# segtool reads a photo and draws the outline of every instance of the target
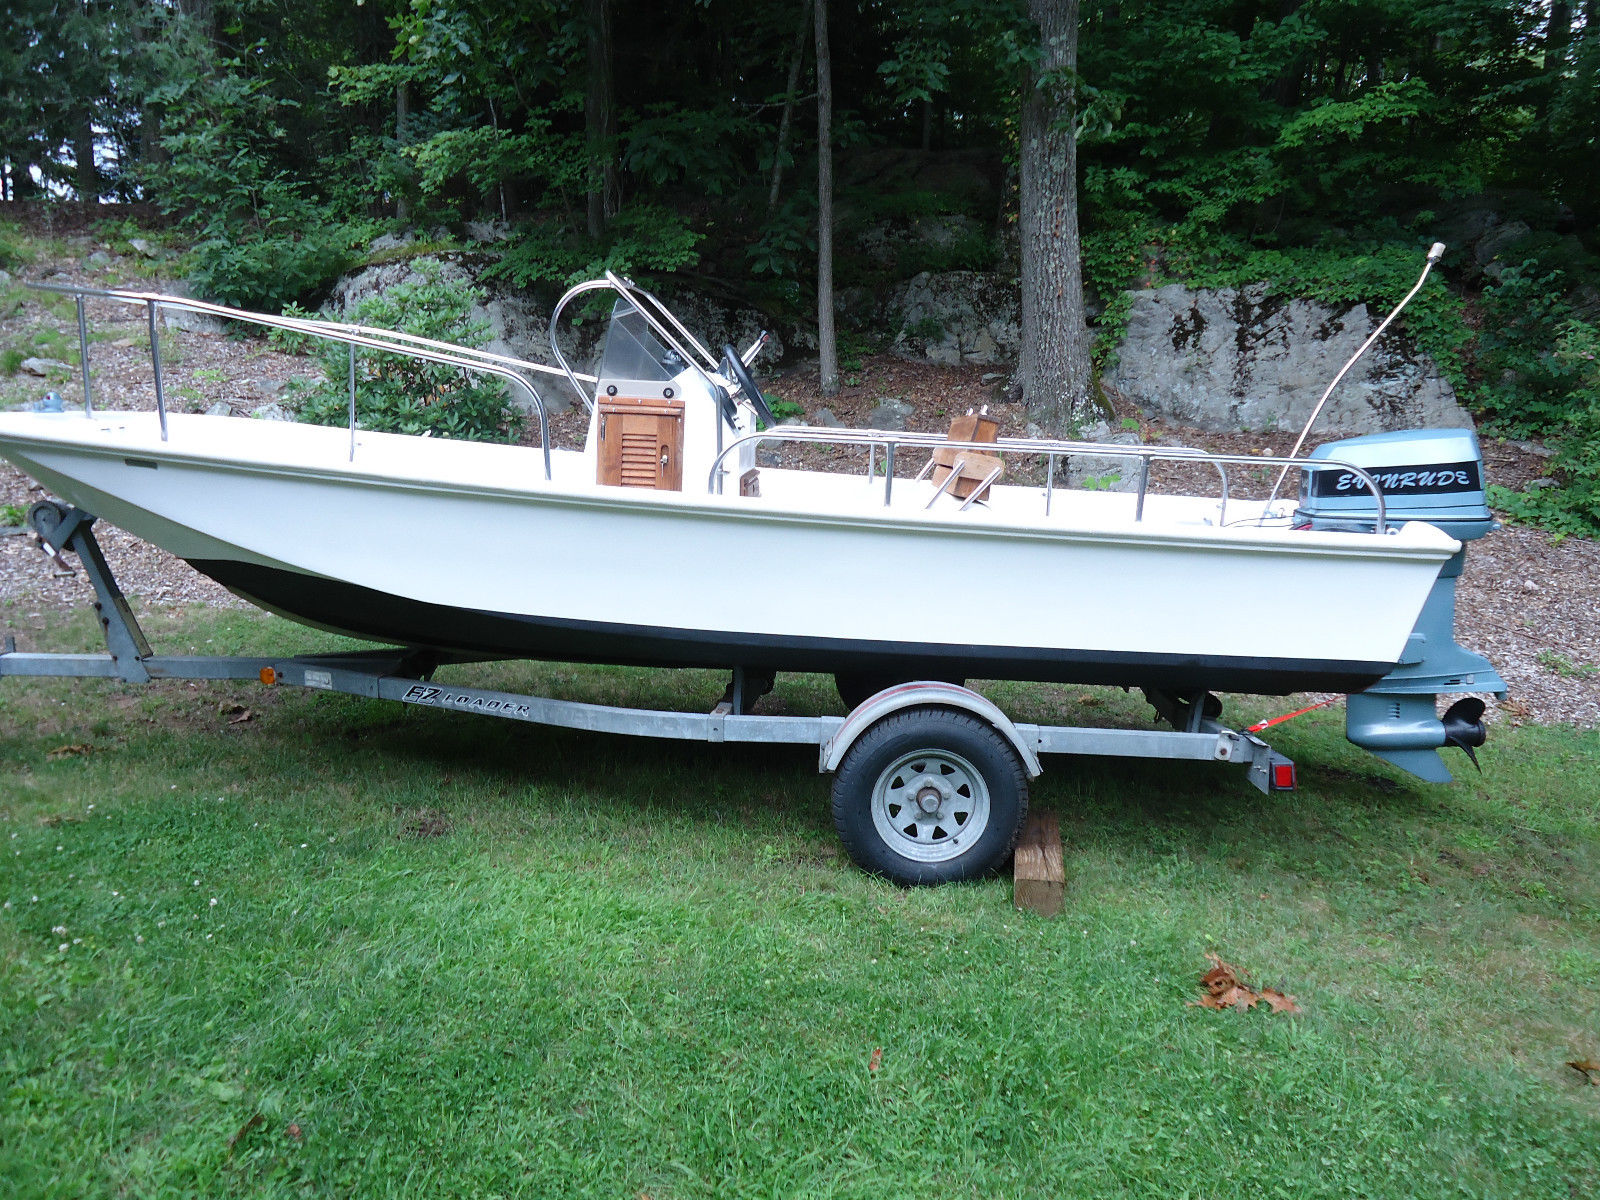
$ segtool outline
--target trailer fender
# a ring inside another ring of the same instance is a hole
[[[1029,779],[1036,778],[1043,772],[1036,750],[1003,711],[985,697],[965,687],[942,681],[917,681],[902,684],[880,691],[852,711],[829,739],[821,745],[819,769],[823,774],[836,770],[851,746],[871,727],[883,718],[906,709],[918,707],[942,707],[970,713],[994,727],[1014,748]]]

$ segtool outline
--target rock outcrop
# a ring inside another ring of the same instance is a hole
[[[898,326],[893,346],[897,353],[939,364],[990,364],[1014,360],[1020,348],[1020,298],[1015,282],[997,273],[965,271],[922,273],[893,289],[886,305]]]
[[[1213,431],[1299,430],[1325,389],[1382,318],[1361,305],[1341,310],[1310,301],[1274,299],[1266,286],[1198,291],[1172,285],[1136,293],[1115,367],[1104,375],[1103,384],[1152,416]],[[1319,431],[1368,432],[1419,427],[1467,427],[1472,422],[1435,366],[1408,338],[1390,328],[1333,393],[1318,422]]]

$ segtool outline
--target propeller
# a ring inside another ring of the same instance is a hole
[[[1445,745],[1454,745],[1464,750],[1474,766],[1482,773],[1474,748],[1483,745],[1486,739],[1486,731],[1482,721],[1486,706],[1481,699],[1469,697],[1456,702],[1445,713],[1442,718]]]

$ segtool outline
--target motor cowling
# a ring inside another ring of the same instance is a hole
[[[1497,525],[1487,506],[1482,455],[1475,432],[1469,429],[1407,430],[1329,442],[1312,451],[1307,458],[1353,464],[1366,472],[1383,492],[1386,523],[1392,527],[1412,520],[1429,522],[1463,543],[1482,537]],[[1304,470],[1294,525],[1323,530],[1369,530],[1375,527],[1379,506],[1365,481],[1353,471],[1332,464],[1328,468]]]

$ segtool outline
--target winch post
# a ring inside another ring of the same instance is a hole
[[[45,544],[58,553],[70,548],[78,557],[84,571],[96,593],[95,608],[115,670],[116,677],[127,682],[144,683],[152,678],[143,661],[152,655],[152,649],[117,582],[92,531],[93,514],[47,501],[34,506],[27,519]]]

